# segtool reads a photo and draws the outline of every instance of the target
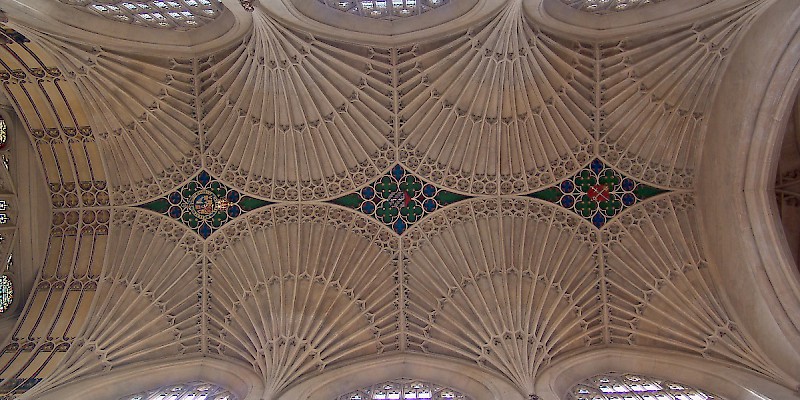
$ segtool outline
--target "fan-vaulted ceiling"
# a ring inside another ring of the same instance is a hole
[[[77,380],[107,374],[128,365],[201,355],[246,365],[261,378],[265,398],[275,398],[304,380],[340,366],[400,353],[422,354],[470,363],[509,382],[523,395],[535,395],[537,379],[551,364],[568,355],[612,347],[667,350],[744,369],[785,387],[797,387],[792,361],[777,360],[746,330],[725,297],[735,295],[715,278],[726,270],[710,260],[697,196],[698,176],[711,104],[732,51],[773,0],[740,1],[670,26],[612,39],[557,32],[531,18],[522,0],[485,2],[427,37],[370,42],[349,39],[338,27],[328,36],[322,23],[281,18],[266,5],[254,2],[250,29],[234,42],[191,56],[139,52],[53,32],[9,11],[9,40],[3,46],[1,80],[39,155],[49,185],[53,222],[38,282],[0,359],[6,393],[46,394]],[[411,178],[391,180],[397,164]],[[446,13],[456,0],[426,13]],[[247,209],[237,195],[259,201]],[[611,172],[604,176],[593,160]]]

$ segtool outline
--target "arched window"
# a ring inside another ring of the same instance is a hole
[[[399,379],[374,385],[364,388],[340,396],[335,400],[405,400],[409,399],[416,400],[466,400],[469,398],[452,389],[439,385],[411,379]]]
[[[190,382],[183,384],[178,384],[170,385],[123,397],[118,400],[238,400],[232,393],[219,386],[204,382]]]
[[[126,1],[70,0],[59,0],[63,3],[68,4],[115,21],[150,27],[180,30],[187,30],[198,27],[211,21],[221,13],[222,6],[219,0],[148,0]]]
[[[702,391],[685,385],[656,378],[648,377],[630,373],[610,373],[599,375],[591,378],[574,386],[567,396],[568,400],[712,400],[720,398]]]
[[[603,14],[622,11],[660,2],[665,0],[561,0],[566,4],[584,11],[600,14]]]
[[[7,275],[3,274],[4,275],[0,275],[0,313],[4,312],[8,309],[11,304],[13,300],[13,282]]]
[[[421,14],[449,3],[450,0],[318,0],[322,3],[330,7],[346,12],[361,16],[374,18],[391,20],[404,17],[408,17]]]

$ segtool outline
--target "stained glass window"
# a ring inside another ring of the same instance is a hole
[[[357,15],[367,17],[390,20],[418,15],[449,3],[452,0],[318,0],[322,3],[330,7]]]
[[[649,186],[626,176],[606,165],[600,159],[595,159],[590,164],[573,176],[550,188],[544,189],[529,196],[550,201],[566,208],[585,218],[598,228],[602,227],[609,221],[626,209],[641,201],[665,192],[665,190]]]
[[[600,375],[591,378],[574,386],[567,396],[568,400],[686,400],[712,400],[720,398],[700,390],[685,385],[656,378],[646,377],[640,375],[627,373],[611,373]]]
[[[6,274],[0,276],[0,313],[6,312],[11,304],[13,300],[13,284],[11,280]]]
[[[166,386],[120,398],[119,400],[237,400],[237,398],[230,392],[219,386],[203,382],[191,382],[189,383]]]
[[[59,0],[63,3],[72,5],[115,21],[150,27],[182,30],[186,30],[198,27],[211,21],[219,15],[222,10],[222,6],[219,0],[148,0],[130,1],[108,0]]]
[[[466,196],[453,193],[426,182],[397,164],[387,174],[356,192],[330,201],[333,203],[358,210],[380,221],[401,235],[412,225],[427,215],[444,206],[466,199]]]
[[[452,389],[443,386],[410,379],[400,379],[392,381],[378,384],[339,396],[336,400],[446,400],[466,400],[468,397]]]
[[[230,221],[245,213],[273,203],[241,194],[240,192],[227,186],[214,178],[207,171],[201,171],[196,177],[181,187],[171,192],[167,196],[142,205],[141,207],[163,214],[180,221],[194,230],[203,238],[207,238],[214,232]]]
[[[604,14],[622,11],[635,8],[642,6],[660,2],[665,0],[561,0],[565,3],[573,7],[581,10],[599,14]]]

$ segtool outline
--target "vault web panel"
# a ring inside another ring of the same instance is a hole
[[[248,212],[273,203],[246,196],[215,179],[207,171],[201,171],[197,176],[181,187],[171,192],[165,197],[157,199],[139,206],[160,213],[181,222],[193,230],[203,238],[207,238],[214,232],[230,221]]]

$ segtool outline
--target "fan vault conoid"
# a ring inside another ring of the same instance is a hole
[[[486,0],[452,21],[396,37],[347,32],[300,15],[289,0],[268,3],[222,1],[219,17],[195,29],[208,31],[237,17],[247,31],[232,42],[187,45],[182,53],[153,52],[175,44],[139,43],[43,25],[38,0],[23,8],[20,0],[9,0],[6,42],[0,50],[0,83],[30,135],[46,177],[53,220],[37,282],[0,357],[0,377],[6,398],[55,398],[80,391],[78,383],[128,374],[152,365],[223,365],[236,369],[249,390],[225,387],[241,399],[313,397],[305,385],[382,360],[428,360],[462,369],[465,379],[439,383],[471,397],[466,388],[513,387],[512,398],[541,394],[542,380],[562,361],[603,351],[654,352],[729,369],[786,394],[798,387],[799,356],[758,340],[727,297],[736,295],[717,281],[724,268],[710,259],[698,188],[710,109],[734,49],[779,0],[708,1],[650,30],[615,38],[563,32],[533,19],[527,9],[551,0]],[[446,16],[458,1],[452,0],[418,15],[395,19],[391,23]],[[552,0],[550,4],[592,19],[583,2]],[[369,385],[404,378],[434,381],[423,376],[393,376],[342,389],[332,399]],[[665,0],[613,14],[664,9]],[[118,395],[138,393],[170,384],[161,382]],[[60,3],[54,7],[66,14],[75,8]],[[188,376],[181,382],[206,381],[204,376]],[[607,371],[596,371],[574,379],[574,383]],[[143,27],[120,23],[132,32]]]

